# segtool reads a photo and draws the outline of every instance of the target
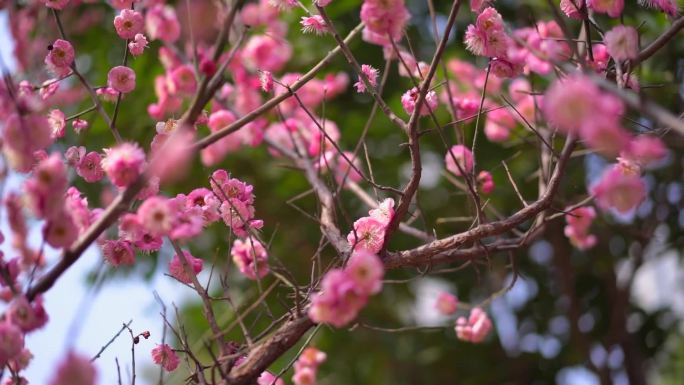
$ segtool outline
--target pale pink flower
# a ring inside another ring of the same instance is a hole
[[[97,95],[102,97],[102,99],[108,102],[114,102],[117,100],[118,96],[118,91],[110,87],[103,87],[97,89],[96,92]]]
[[[39,92],[39,94],[42,100],[45,100],[54,95],[59,88],[61,82],[54,79],[49,79],[42,83]],[[68,73],[68,68],[67,71]]]
[[[234,152],[241,148],[242,144],[242,140],[238,133],[233,133],[224,137],[200,151],[200,156],[203,164],[209,166],[217,164],[223,160],[228,153]],[[209,117],[208,126],[212,132],[217,132],[227,127],[237,119],[232,112],[222,109],[212,113]]]
[[[138,219],[146,232],[153,236],[164,236],[169,234],[173,228],[176,214],[173,210],[168,199],[160,196],[152,196],[154,197],[147,198],[140,206],[137,211]]]
[[[55,42],[48,47],[49,51],[45,59],[45,62],[49,70],[60,76],[64,76],[70,72],[70,66],[72,65],[75,56],[74,49],[70,42],[58,38]]]
[[[263,371],[257,379],[257,381],[256,385],[285,385],[285,383],[282,379],[278,378],[272,373],[268,371]]]
[[[311,33],[315,33],[316,35],[320,35],[327,32],[327,26],[322,16],[318,15],[308,16],[301,17],[300,23],[302,26],[302,32],[306,34]]]
[[[83,178],[87,182],[92,183],[101,180],[104,176],[104,171],[101,165],[101,158],[99,153],[93,151],[88,153],[83,157],[81,159],[79,163],[77,164],[76,169],[77,174]]]
[[[495,185],[491,173],[483,170],[479,172],[476,179],[478,186],[478,190],[485,194],[489,194],[493,192]]]
[[[169,264],[169,271],[172,276],[181,282],[188,284],[192,284],[193,280],[186,270],[183,263],[178,255],[174,253],[173,257]],[[190,270],[195,275],[200,273],[203,267],[203,262],[201,258],[196,258],[187,251],[183,249],[183,254]]]
[[[128,48],[130,53],[134,56],[138,56],[143,53],[144,49],[148,47],[148,42],[145,36],[141,33],[137,33],[134,37],[133,40],[128,43]]]
[[[510,56],[507,58],[493,58],[490,62],[490,67],[491,73],[499,78],[505,79],[506,78],[513,78],[522,74],[524,67],[524,60],[517,60]]]
[[[145,22],[145,27],[148,35],[151,40],[159,39],[167,43],[174,43],[180,36],[181,28],[175,11],[171,6],[160,4],[156,4],[149,9],[146,15]]]
[[[471,11],[476,12],[480,11],[482,8],[489,0],[470,0],[470,7]]]
[[[379,257],[375,254],[364,251],[355,251],[350,258],[345,268],[347,275],[353,282],[357,291],[362,295],[373,295],[379,293],[382,288],[382,279],[384,275],[384,266]]]
[[[371,209],[369,212],[369,216],[375,219],[384,224],[388,224],[394,216],[394,210],[395,202],[393,198],[387,198],[381,202],[376,209]]]
[[[585,120],[580,129],[580,135],[587,146],[604,155],[610,158],[617,156],[620,152],[627,148],[630,139],[630,135],[620,124],[615,117],[605,114],[601,114]]]
[[[192,130],[180,130],[171,134],[164,142],[162,146],[154,147],[151,154],[151,159],[149,167],[149,173],[154,176],[158,177],[162,183],[177,181],[185,176],[190,166],[194,152],[191,148],[194,138],[195,132]]]
[[[418,97],[420,92],[418,88],[416,86],[410,90],[404,93],[401,98],[401,102],[404,109],[409,115],[413,114]],[[422,105],[420,111],[421,116],[429,115],[431,111],[434,112],[437,107],[438,103],[438,99],[436,93],[433,91],[428,91],[425,97]]]
[[[366,64],[361,64],[361,71],[366,77],[369,83],[373,88],[377,87],[377,80],[379,71],[371,66]],[[364,82],[362,80],[360,75],[358,81],[354,85],[358,93],[362,93],[366,91],[366,87]]]
[[[187,206],[199,207],[202,211],[205,224],[216,222],[220,218],[219,214],[220,200],[213,194],[211,190],[204,188],[196,188],[188,194],[186,202]]]
[[[131,242],[124,240],[106,240],[102,245],[102,253],[106,261],[110,263],[111,265],[116,267],[122,265],[131,265],[135,263],[135,254]]]
[[[458,303],[458,299],[453,295],[447,292],[441,292],[437,298],[435,306],[438,311],[444,315],[451,315],[455,313],[457,309]]]
[[[103,169],[114,185],[121,187],[125,187],[137,179],[144,169],[145,163],[145,153],[134,143],[122,143],[116,147],[108,149],[104,149],[105,156],[102,160],[101,165]]]
[[[667,154],[667,149],[662,140],[655,136],[641,135],[632,139],[626,149],[621,155],[623,157],[631,160],[645,167],[648,167],[664,159]]]
[[[446,169],[457,176],[463,176],[470,173],[473,167],[473,155],[469,148],[462,145],[453,145],[445,156]]]
[[[488,7],[479,14],[475,23],[468,26],[465,35],[466,48],[476,55],[492,57],[506,57],[507,52],[510,40],[505,31],[502,17],[494,8]]]
[[[563,12],[567,17],[578,20],[582,20],[582,15],[580,11],[581,7],[581,2],[578,0],[560,0],[560,7]]]
[[[47,221],[43,229],[45,239],[46,243],[55,248],[67,248],[72,245],[74,241],[76,241],[79,232],[71,214],[62,209],[60,210]]]
[[[622,13],[624,6],[624,0],[587,0],[587,6],[596,12],[601,13],[605,13],[612,17],[619,17]]]
[[[10,360],[18,356],[24,347],[24,335],[18,327],[7,320],[3,321],[0,321],[0,364],[4,365]]]
[[[131,68],[124,66],[116,66],[111,69],[108,74],[108,86],[117,91],[121,93],[128,93],[134,90],[136,86],[136,77],[135,73]]]
[[[63,200],[62,195],[66,189],[67,183],[66,167],[59,154],[54,153],[46,159],[40,161],[34,169],[33,174],[24,183],[24,191],[26,194],[26,203],[30,210],[39,218],[50,218],[57,214],[62,208]]]
[[[49,385],[95,385],[97,377],[97,372],[95,367],[89,358],[79,355],[73,352],[69,352],[64,359],[59,365],[56,372],[49,383]]]
[[[246,63],[255,69],[264,70],[274,72],[280,71],[290,59],[292,55],[292,48],[288,42],[271,36],[263,35],[253,35],[247,42],[241,53]]]
[[[18,296],[11,302],[6,312],[7,320],[20,328],[25,333],[29,333],[42,327],[48,322],[48,316],[44,308],[42,297],[38,297],[31,303],[23,296]]]
[[[312,295],[311,306],[308,312],[309,318],[316,323],[327,323],[339,328],[347,324],[353,320],[361,309],[367,303],[367,297],[359,294],[356,289],[353,281],[346,272],[340,269],[331,269],[323,278],[321,285],[321,291]]]
[[[169,92],[173,94],[192,95],[195,91],[197,86],[197,82],[193,68],[189,65],[182,65],[175,68],[168,74],[169,80]]]
[[[565,217],[567,224],[564,229],[564,233],[575,247],[581,250],[585,250],[591,248],[596,244],[597,240],[596,236],[589,233],[589,229],[596,215],[594,208],[590,206],[586,206],[576,208],[566,213]]]
[[[84,130],[88,128],[89,124],[87,121],[79,118],[77,118],[72,121],[72,126],[76,134],[79,134]]]
[[[64,113],[58,109],[54,109],[50,111],[48,117],[48,121],[50,125],[52,133],[52,139],[61,138],[65,135],[65,129],[66,125]]]
[[[10,369],[16,372],[26,369],[29,365],[34,356],[28,349],[24,348],[18,356],[13,359],[9,361],[9,365]],[[22,378],[23,382],[20,383],[20,385],[28,385],[25,379]],[[16,385],[14,384],[6,384],[9,385]]]
[[[599,181],[590,187],[590,192],[595,198],[600,208],[605,209],[614,209],[620,213],[627,213],[636,208],[646,197],[646,187],[644,181],[637,175],[630,173],[627,174],[621,171],[621,168],[614,165],[606,169],[603,173]]]
[[[167,344],[157,345],[151,352],[153,360],[155,363],[163,367],[165,370],[170,372],[175,370],[179,366],[180,360],[173,349]]]
[[[269,71],[260,71],[259,75],[260,85],[261,89],[265,92],[271,92],[273,89],[273,85],[274,85],[272,73]]]
[[[46,7],[55,9],[60,10],[64,9],[69,2],[71,0],[41,0],[46,6]]]
[[[462,317],[457,320],[455,328],[457,336],[460,340],[476,343],[482,342],[492,329],[492,324],[487,314],[480,308],[477,307],[470,311],[471,312],[468,318]]]
[[[488,139],[493,142],[502,142],[508,139],[512,130],[516,127],[516,121],[514,117],[507,108],[499,108],[487,113],[484,129],[485,134]]]
[[[605,112],[597,112],[597,101],[601,99],[601,92],[591,80],[581,75],[571,75],[564,79],[555,80],[546,92],[544,97],[543,110],[546,119],[552,124],[565,132],[578,132],[583,122],[592,119],[596,116]]]
[[[292,382],[296,385],[316,385],[317,372],[315,368],[305,366],[298,369],[296,367],[292,378]]]
[[[114,19],[114,24],[117,34],[123,39],[131,40],[138,34],[142,33],[144,28],[144,20],[141,13],[130,9],[123,9]]]
[[[267,251],[261,242],[255,239],[254,240],[251,236],[244,240],[236,239],[231,249],[231,255],[234,262],[242,274],[248,278],[254,280],[263,278],[269,272]]]
[[[65,151],[64,155],[68,165],[75,167],[77,166],[86,153],[86,148],[83,146],[75,147],[77,146],[71,146]]]
[[[677,0],[638,0],[641,5],[653,8],[657,8],[673,17],[677,15],[678,7]]]
[[[354,229],[348,234],[347,239],[349,243],[354,251],[365,251],[371,253],[376,254],[381,250],[384,243],[386,224],[383,223],[374,218],[368,217],[363,217],[354,222]]]
[[[361,10],[361,19],[367,30],[384,37],[388,36],[396,42],[401,40],[407,23],[410,18],[410,15],[404,4],[404,0],[364,0]]]
[[[620,61],[629,59],[633,59],[637,57],[639,52],[638,45],[638,33],[636,29],[632,27],[621,25],[619,25],[604,34],[604,42],[607,48],[608,53],[616,60]]]
[[[297,360],[294,364],[295,368],[304,366],[308,367],[317,368],[321,364],[326,361],[327,357],[326,353],[314,347],[308,347],[303,350],[301,354]]]

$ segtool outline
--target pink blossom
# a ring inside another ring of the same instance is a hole
[[[441,292],[437,298],[435,306],[440,313],[444,315],[451,315],[455,313],[457,309],[458,302],[457,298],[453,295],[447,292]]]
[[[140,1],[138,0],[109,0],[111,3],[112,7],[119,10],[132,8],[133,4],[137,1]],[[150,1],[150,4],[151,3],[156,0],[152,0],[154,1]]]
[[[509,110],[506,108],[499,108],[487,113],[484,130],[485,134],[490,141],[495,142],[502,142],[508,139],[512,130],[516,127],[516,121]]]
[[[237,151],[242,145],[242,139],[238,133],[233,133],[224,137],[200,151],[202,163],[208,166],[214,165],[222,161],[228,153]],[[209,118],[208,125],[212,132],[217,132],[227,127],[237,119],[231,111],[221,109],[211,114]]]
[[[77,118],[72,121],[72,126],[76,134],[79,134],[84,130],[88,128],[89,124],[87,121],[79,118]]]
[[[368,82],[373,88],[377,87],[377,80],[379,71],[371,66],[366,64],[361,64],[361,72],[365,75],[368,80]],[[364,82],[362,80],[360,75],[358,81],[354,85],[358,93],[362,93],[366,91],[366,87]]]
[[[23,333],[29,333],[42,327],[48,322],[48,316],[43,306],[43,302],[42,297],[36,298],[32,304],[24,296],[20,296],[14,298],[6,312],[7,320],[20,328]]]
[[[471,151],[466,147],[462,145],[453,145],[445,156],[446,169],[457,176],[463,176],[470,173],[473,167],[473,156]]]
[[[491,330],[492,324],[487,314],[480,308],[477,307],[470,311],[471,312],[468,318],[463,317],[459,317],[456,323],[455,329],[458,338],[462,340],[474,343],[481,343]]]
[[[495,185],[491,173],[483,170],[477,176],[476,180],[478,185],[478,189],[485,194],[490,194],[494,191]]]
[[[83,157],[77,165],[76,170],[77,174],[83,178],[87,182],[92,183],[98,181],[104,177],[104,171],[101,165],[101,158],[99,153],[92,151],[94,152],[90,152]]]
[[[479,14],[475,23],[468,26],[465,35],[465,42],[467,49],[475,55],[493,57],[506,57],[508,47],[510,38],[506,35],[502,17],[494,8],[488,7]]]
[[[136,86],[136,77],[135,73],[131,68],[124,66],[116,66],[111,69],[108,74],[108,86],[117,91],[121,93],[128,93],[134,90]]]
[[[242,52],[243,57],[247,64],[256,69],[274,72],[281,70],[290,59],[292,55],[292,48],[289,43],[271,36],[263,35],[253,35],[247,42]]]
[[[565,132],[578,132],[583,122],[594,118],[595,116],[603,114],[603,112],[597,113],[597,102],[601,97],[601,93],[597,87],[590,79],[580,75],[571,75],[564,79],[554,81],[545,94],[543,108],[544,115],[549,122]]]
[[[173,94],[192,95],[195,91],[197,86],[197,82],[193,68],[189,65],[182,65],[173,69],[168,76],[169,76],[169,92]]]
[[[185,176],[191,163],[194,152],[190,147],[194,140],[195,131],[183,129],[173,133],[165,139],[163,145],[152,148],[151,160],[149,167],[150,174],[159,178],[162,183],[177,181]]]
[[[269,272],[267,251],[261,242],[255,239],[254,240],[251,236],[244,240],[236,239],[233,244],[231,251],[232,259],[242,274],[249,278],[254,280],[263,278]]]
[[[416,86],[410,90],[404,93],[401,98],[401,102],[404,109],[409,115],[413,114],[419,95],[419,90]],[[429,115],[431,111],[434,112],[437,107],[438,103],[438,99],[436,93],[433,91],[428,91],[426,95],[420,111],[421,116]]]
[[[147,198],[140,206],[137,211],[138,219],[146,232],[153,236],[164,236],[169,234],[173,228],[175,221],[175,213],[168,199],[160,196],[152,196],[154,197]]]
[[[123,39],[131,40],[138,34],[142,33],[144,28],[144,20],[141,13],[130,9],[123,9],[118,16],[114,17],[114,24],[117,34]]]
[[[268,371],[263,371],[257,379],[256,385],[285,385],[285,382],[281,379],[276,377],[275,375]]]
[[[133,265],[135,262],[135,254],[131,242],[124,240],[106,240],[102,245],[102,252],[105,259],[108,262],[113,266],[117,267],[121,265]]]
[[[149,9],[146,15],[145,22],[145,26],[147,33],[151,40],[159,39],[167,43],[174,43],[180,36],[180,25],[175,11],[171,6],[160,4],[156,4]]]
[[[2,131],[3,144],[2,149],[10,166],[14,169],[21,172],[28,172],[35,163],[34,153],[45,148],[51,144],[52,140],[50,126],[45,116],[36,114],[22,115],[13,113],[3,122]]]
[[[75,167],[77,166],[86,153],[86,148],[82,146],[77,147],[75,146],[71,146],[66,150],[64,155],[68,165]]]
[[[563,12],[567,17],[578,20],[582,20],[582,15],[580,11],[581,3],[576,0],[560,0],[560,7]]]
[[[482,8],[489,0],[470,0],[470,7],[471,11],[476,12],[480,11]]]
[[[206,224],[212,223],[216,221],[220,218],[219,214],[220,200],[213,194],[211,190],[204,188],[197,188],[190,192],[187,198],[186,203],[188,206],[197,207],[201,209],[205,223]]]
[[[354,222],[354,229],[348,234],[347,239],[349,243],[354,251],[365,251],[373,254],[377,254],[381,250],[384,243],[386,224],[385,224],[374,218],[368,217],[363,217]]]
[[[301,354],[297,360],[294,364],[295,368],[304,366],[308,367],[317,368],[321,364],[326,361],[327,357],[326,353],[314,347],[308,347],[303,350]]]
[[[133,40],[128,43],[128,48],[130,52],[133,56],[138,56],[143,53],[144,49],[148,47],[148,42],[145,36],[141,33],[137,33],[133,38]]]
[[[59,88],[60,82],[55,79],[49,79],[42,83],[39,92],[39,94],[42,100],[45,100],[54,95]]]
[[[296,368],[291,380],[293,381],[294,385],[316,385],[316,381],[317,371],[311,367],[306,366],[301,368],[297,369]]]
[[[271,72],[269,71],[260,71],[260,72],[259,76],[261,89],[265,92],[271,92],[273,89],[273,77]]]
[[[9,361],[9,365],[10,369],[16,372],[26,369],[29,365],[31,361],[34,356],[28,349],[24,348],[18,356],[13,359]],[[20,385],[28,385],[25,379],[21,379],[25,382],[20,382]],[[14,384],[5,384],[8,385],[16,385]]]
[[[68,248],[78,238],[78,229],[71,214],[62,209],[61,209],[48,220],[45,225],[43,230],[46,243],[55,248]]]
[[[615,117],[605,114],[598,115],[586,120],[582,125],[580,129],[580,135],[587,146],[608,157],[615,157],[626,148],[630,140],[630,135],[620,124]]]
[[[638,33],[635,28],[623,25],[619,25],[604,34],[604,41],[608,52],[614,59],[619,61],[636,58],[639,52],[638,45]]]
[[[410,18],[410,15],[404,4],[404,0],[364,0],[361,10],[361,19],[368,31],[377,35],[390,38],[397,42],[401,40],[407,23]]]
[[[47,6],[45,7],[52,8],[57,10],[61,10],[64,9],[69,2],[69,0],[40,0]]]
[[[69,352],[59,365],[56,372],[49,383],[49,385],[95,385],[97,376],[96,368],[89,358]]]
[[[394,215],[394,211],[395,201],[391,198],[387,198],[380,203],[376,209],[371,209],[369,212],[369,217],[373,218],[386,225],[390,222]]]
[[[174,240],[187,240],[201,233],[204,227],[205,221],[203,212],[201,208],[196,206],[187,204],[188,197],[182,194],[181,194],[170,200],[170,203],[176,213],[175,222],[172,229],[169,234],[169,237]]]
[[[188,284],[192,284],[193,280],[186,270],[183,263],[178,255],[174,253],[173,257],[169,264],[169,271],[172,276],[181,282]],[[196,275],[200,273],[203,267],[203,262],[201,258],[196,258],[187,251],[183,249],[183,254],[188,264],[188,268],[191,270],[192,274]]]
[[[624,6],[624,0],[587,0],[587,6],[596,12],[601,13],[607,13],[611,17],[619,17],[622,13]]]
[[[45,59],[45,63],[50,70],[59,76],[64,76],[70,72],[70,66],[72,65],[75,56],[74,49],[70,42],[58,38],[54,43],[49,46],[49,51]]]
[[[315,33],[316,35],[320,35],[327,32],[327,26],[323,18],[319,15],[315,15],[313,16],[307,16],[301,17],[300,23],[302,26],[302,32],[306,34],[311,33]]]
[[[102,160],[101,165],[107,175],[114,185],[121,187],[125,187],[134,182],[143,171],[145,164],[145,154],[135,143],[122,143],[116,147],[109,149],[104,149],[105,156]]]
[[[346,273],[355,286],[357,292],[367,296],[376,294],[380,292],[382,288],[382,279],[384,275],[384,267],[381,261],[377,255],[362,250],[353,252],[345,268]]]
[[[639,176],[631,173],[627,174],[621,171],[621,168],[615,165],[606,169],[598,182],[591,186],[590,191],[595,198],[599,206],[603,209],[614,209],[620,213],[627,213],[637,207],[646,198],[646,187],[644,182]]]
[[[327,323],[339,328],[349,323],[355,318],[362,307],[366,304],[367,298],[357,292],[353,281],[346,272],[340,269],[331,269],[324,277],[321,284],[321,291],[312,295],[311,306],[308,313],[310,319],[317,323]]]
[[[653,8],[657,8],[673,17],[676,16],[678,9],[677,0],[638,0],[641,5]]]
[[[110,87],[101,87],[103,88],[98,88],[96,91],[97,95],[101,96],[103,100],[110,102],[113,102],[117,100],[118,96],[118,91]]]
[[[46,159],[38,163],[33,172],[30,178],[25,181],[24,188],[27,198],[27,205],[38,218],[50,218],[57,214],[61,209],[63,201],[62,196],[67,186],[67,181],[66,168],[59,154],[54,153]]]
[[[586,206],[576,208],[566,213],[565,217],[567,224],[564,229],[564,233],[575,247],[581,250],[585,250],[591,248],[596,244],[597,240],[596,236],[589,233],[589,229],[596,215],[594,208],[590,206]]]
[[[165,370],[170,372],[175,370],[179,366],[180,360],[173,349],[167,344],[157,345],[151,352],[153,360],[155,363],[163,367]]]
[[[65,135],[65,125],[66,127],[65,117],[64,113],[58,109],[52,109],[48,117],[48,121],[51,127],[52,135],[52,139],[61,138]]]
[[[321,7],[325,7],[331,3],[333,1],[331,0],[314,0],[314,2],[317,6]]]
[[[524,66],[524,60],[515,59],[509,56],[508,58],[493,58],[490,62],[490,67],[491,73],[500,78],[513,78],[522,74]]]
[[[621,155],[622,156],[635,162],[645,167],[650,166],[664,159],[667,154],[667,150],[662,140],[655,136],[641,135],[632,139],[626,149]]]

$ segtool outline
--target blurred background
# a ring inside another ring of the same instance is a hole
[[[389,272],[387,278],[402,283],[387,283],[358,317],[360,324],[392,329],[419,326],[406,332],[384,332],[359,326],[351,330],[321,327],[310,343],[329,354],[319,373],[319,384],[581,384],[684,384],[684,213],[682,201],[684,169],[684,139],[675,133],[662,133],[671,150],[666,164],[647,173],[648,198],[631,217],[599,216],[593,228],[600,240],[596,248],[582,252],[574,249],[563,235],[563,219],[551,222],[542,238],[513,255],[496,255],[457,271],[430,275],[410,269]],[[44,298],[51,322],[26,340],[35,357],[25,376],[34,384],[46,383],[66,349],[72,348],[92,357],[128,320],[136,333],[149,330],[153,336],[136,346],[138,383],[158,383],[159,369],[151,363],[150,351],[162,338],[161,304],[154,297],[156,291],[166,305],[170,322],[182,323],[203,358],[209,359],[201,342],[209,333],[197,296],[188,288],[165,275],[172,251],[166,243],[159,253],[140,255],[134,268],[110,268],[93,246]],[[232,152],[219,166],[255,186],[257,217],[265,220],[264,239],[270,240],[272,268],[285,270],[301,284],[309,282],[311,259],[319,245],[319,226],[285,202],[309,189],[304,177],[284,160],[271,157],[264,146]],[[470,214],[468,198],[443,177],[443,146],[435,134],[421,137],[424,174],[417,200],[424,218],[415,224],[441,237],[467,229],[469,224],[448,219]],[[107,70],[120,62],[122,51],[110,22],[115,12],[107,4],[96,2],[77,6],[64,13],[65,25],[77,51],[78,66],[94,84],[104,84]],[[504,214],[519,210],[519,202],[500,163],[505,158],[525,197],[537,196],[537,180],[529,177],[537,171],[537,148],[526,141],[530,134],[519,127],[516,137],[501,145],[480,140],[478,166],[491,171],[497,186],[488,203]],[[154,101],[153,78],[165,72],[157,59],[158,42],[152,42],[149,51],[129,62],[137,75],[137,91],[123,101],[119,125],[124,136],[147,146],[156,131],[146,106]],[[637,71],[644,95],[679,114],[684,101],[684,39],[675,39]],[[401,186],[411,172],[408,153],[403,145],[406,137],[382,116],[374,118],[366,143],[375,178],[384,185]],[[239,309],[246,308],[259,296],[256,285],[240,276],[230,261],[227,228],[214,225],[188,245],[193,254],[230,275],[230,294]],[[466,303],[486,302],[496,330],[480,345],[456,340],[452,318],[442,317],[433,306],[440,291],[449,291]],[[340,127],[340,147],[352,150],[368,118],[372,100],[367,96],[349,90],[325,106],[325,118]],[[335,45],[329,36],[302,35],[297,24],[303,12],[296,10],[283,17],[291,26],[287,36],[295,52],[284,72],[306,71]],[[572,159],[555,207],[586,197],[586,188],[608,162],[592,154]],[[211,42],[219,27],[210,0],[194,0],[175,4],[185,32],[192,23],[195,40]],[[397,74],[396,67],[383,69],[382,49],[356,39],[350,44],[359,61],[390,72],[385,93],[392,109],[402,112],[399,96],[413,85]],[[417,57],[428,62],[436,48],[427,2],[406,0],[412,16],[408,35]],[[0,11],[0,52],[9,71],[33,73],[32,83],[41,83],[47,75],[33,70],[42,66],[43,57],[29,58],[23,63],[14,59],[18,36],[11,31],[9,11]],[[495,1],[510,28],[534,25],[536,21],[553,19],[547,1]],[[131,373],[130,337],[124,333],[97,361],[100,384],[117,384],[115,357],[120,361],[124,383]],[[630,3],[625,8],[624,23],[640,27],[642,44],[652,40],[671,23],[665,15]],[[257,331],[270,325],[269,311],[280,317],[291,305],[288,289],[277,287],[264,305],[249,315],[245,322]],[[467,53],[462,44],[464,28],[474,20],[473,14],[463,5],[445,58],[460,58],[486,69],[486,62]],[[335,0],[327,9],[342,35],[359,23],[360,0]],[[88,143],[89,149],[107,147],[114,143],[105,124],[93,115],[92,126],[82,138],[69,131],[65,143]],[[169,195],[208,185],[209,171],[195,158],[191,173],[183,182],[163,189]],[[352,194],[342,191],[340,228],[345,229],[368,210]],[[34,16],[45,24],[37,35],[21,38],[19,51],[26,44],[46,44],[58,34],[46,12]],[[99,205],[106,188],[77,179],[74,184],[89,198],[91,208]],[[62,108],[66,115],[87,109],[91,102],[66,90]],[[321,74],[347,72],[354,83],[356,76],[340,56]],[[393,251],[417,246],[417,240],[398,234],[389,246]],[[442,29],[451,3],[435,0],[437,27]],[[235,315],[227,305],[215,306],[222,327],[233,323]],[[316,200],[310,195],[293,203],[307,211],[315,212]],[[187,374],[182,366],[169,377],[168,384],[183,384]],[[22,175],[10,174],[4,191],[20,189]],[[290,362],[297,346],[271,367],[275,373]],[[549,79],[532,74],[534,89],[544,89]],[[32,223],[34,246],[39,247],[41,223]],[[468,139],[473,133],[473,123],[457,126]],[[240,328],[234,328],[226,339],[242,341]],[[57,251],[47,249],[48,267],[59,257]],[[444,107],[436,114],[441,123],[451,120]],[[654,128],[648,120],[629,113],[642,126]],[[456,132],[446,129],[448,139],[455,144]],[[597,18],[605,28],[617,21]],[[8,234],[4,212],[0,229]],[[262,284],[266,287],[275,280],[269,275]],[[1,246],[6,255],[12,253],[7,243]],[[576,33],[580,26],[565,19]],[[199,280],[207,282],[207,268]],[[514,282],[509,291],[500,292]]]

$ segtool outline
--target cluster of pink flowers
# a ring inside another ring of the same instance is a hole
[[[295,385],[316,385],[316,381],[318,368],[327,358],[327,354],[313,347],[308,347],[303,350],[300,356],[294,364],[294,373],[292,380]]]
[[[382,279],[384,275],[384,268],[382,262],[378,256],[365,250],[358,250],[353,252],[344,269],[337,268],[328,271],[322,279],[320,291],[312,295],[311,304],[308,312],[310,319],[317,323],[327,323],[339,328],[354,320],[361,309],[366,305],[369,296],[380,292],[382,288]]]
[[[263,278],[269,272],[268,259],[268,254],[266,249],[262,243],[250,236],[244,240],[238,239],[235,240],[231,249],[231,254],[234,262],[242,274],[248,278],[254,280]]]
[[[468,318],[463,317],[459,317],[456,322],[455,330],[458,338],[461,340],[473,343],[478,343],[482,342],[492,329],[492,323],[485,311],[478,307],[472,309]]]
[[[239,237],[248,237],[251,231],[259,229],[263,227],[263,221],[255,218],[253,186],[235,178],[231,178],[229,174],[224,170],[220,169],[212,173],[211,182],[211,187],[215,195],[220,201],[219,211],[224,222]]]
[[[375,254],[379,253],[383,246],[386,229],[394,215],[394,206],[395,202],[392,198],[388,198],[379,204],[378,208],[369,211],[369,216],[360,218],[354,222],[353,229],[348,235],[347,239],[353,251],[363,251]]]
[[[151,352],[152,357],[154,362],[159,365],[165,370],[170,372],[175,370],[178,366],[180,362],[179,358],[173,349],[167,344],[163,344],[161,345],[157,345]]]
[[[596,236],[589,233],[591,225],[597,214],[592,206],[585,206],[583,207],[579,207],[567,212],[565,216],[567,224],[564,229],[564,234],[577,249],[584,250],[591,248],[596,244],[597,240]]]

